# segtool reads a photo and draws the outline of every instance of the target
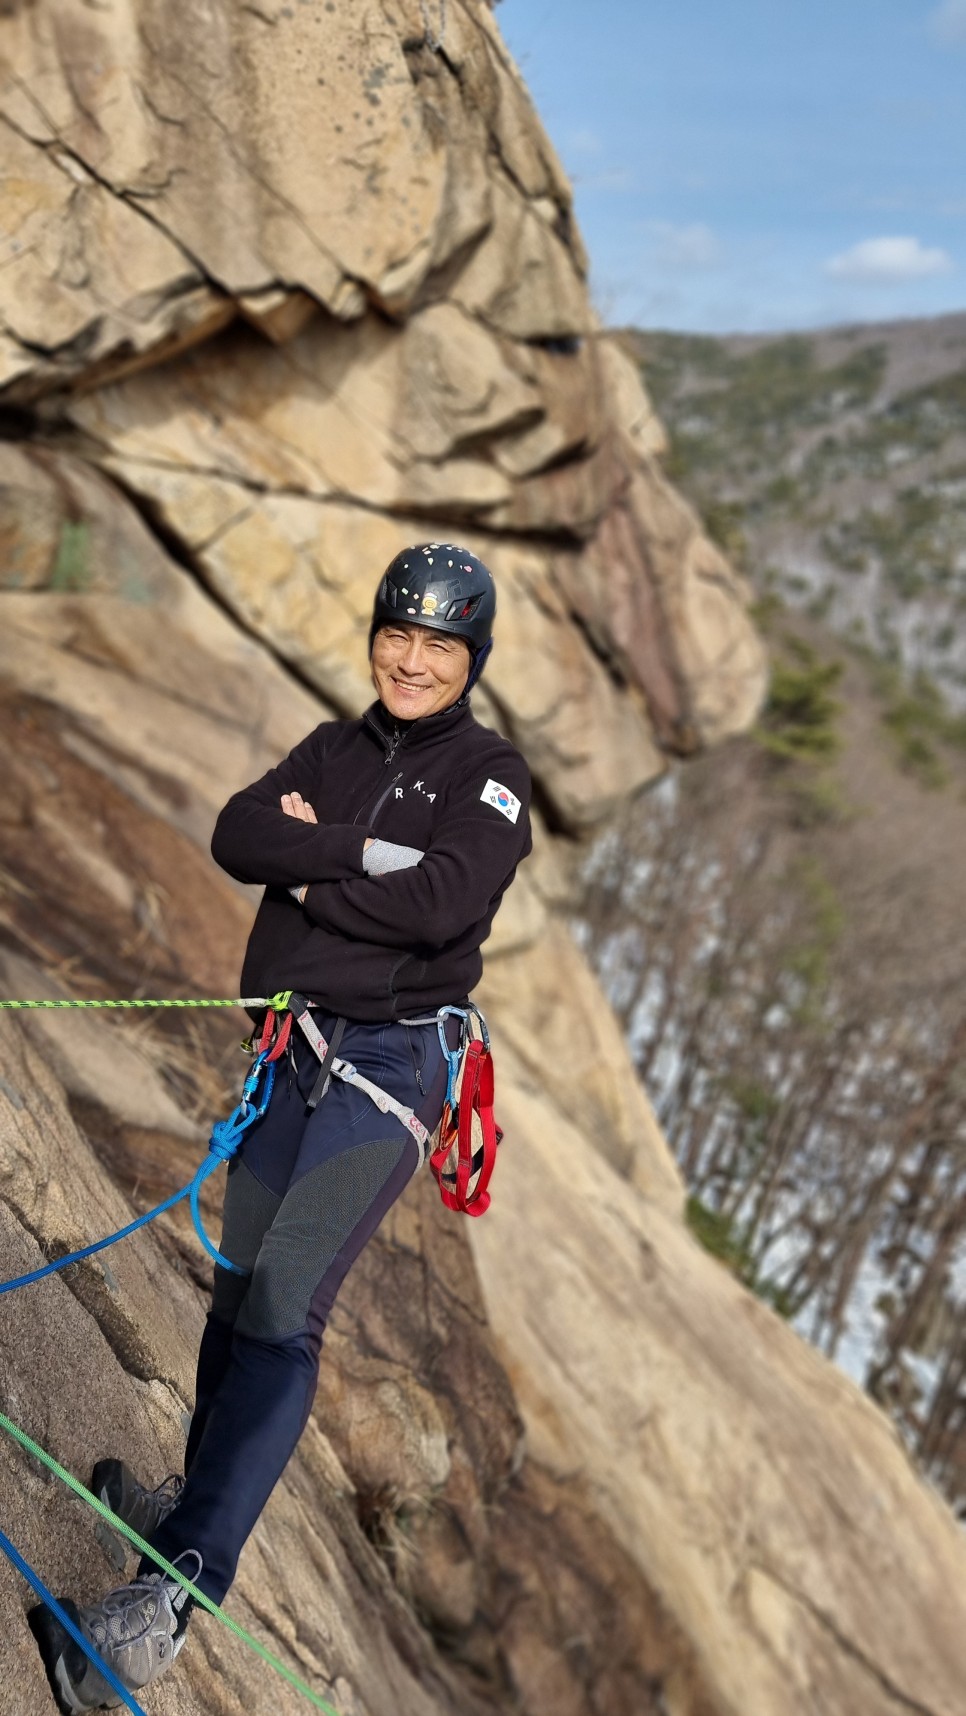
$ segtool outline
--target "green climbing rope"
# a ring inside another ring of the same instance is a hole
[[[20,999],[0,999],[0,1009],[13,1010],[54,1009],[94,1009],[209,1008],[239,1007],[244,1008],[270,1006],[282,997],[269,998],[256,998],[174,999],[83,999],[66,998],[26,1000]]]
[[[45,1467],[98,1513],[111,1528],[123,1536],[144,1555],[149,1556],[164,1572],[166,1576],[174,1580],[188,1592],[198,1605],[220,1622],[316,1707],[328,1716],[339,1716],[334,1708],[256,1639],[236,1622],[123,1521],[1,1411],[0,1427]]]

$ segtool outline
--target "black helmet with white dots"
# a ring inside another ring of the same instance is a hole
[[[492,575],[480,559],[461,546],[435,542],[411,546],[395,556],[384,573],[375,597],[369,647],[379,627],[392,623],[418,625],[465,639],[475,659],[490,643],[496,607],[496,593]]]

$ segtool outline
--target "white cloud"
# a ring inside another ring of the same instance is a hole
[[[575,182],[585,190],[618,193],[634,192],[637,188],[637,181],[633,172],[625,167],[586,175],[574,175]]]
[[[573,152],[584,156],[599,156],[603,150],[603,144],[601,139],[595,131],[589,127],[581,127],[571,133],[569,141],[570,147]]]
[[[666,271],[698,270],[710,267],[719,260],[719,245],[714,233],[707,225],[700,223],[679,226],[668,222],[653,222],[647,227],[653,248],[651,265]]]
[[[940,40],[955,44],[966,44],[966,0],[944,0],[930,15],[929,22],[931,30]]]
[[[827,261],[824,270],[827,275],[844,281],[890,284],[904,282],[951,272],[955,265],[947,253],[940,248],[924,246],[919,239],[911,237],[880,237],[863,241]]]

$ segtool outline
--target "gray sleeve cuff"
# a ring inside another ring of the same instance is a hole
[[[363,853],[363,867],[366,875],[375,876],[416,866],[424,855],[423,851],[416,848],[376,839]]]

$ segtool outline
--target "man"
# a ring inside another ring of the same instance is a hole
[[[433,1132],[443,1111],[447,1066],[437,1027],[437,1009],[465,1001],[482,972],[480,948],[518,863],[530,851],[528,770],[513,745],[475,721],[467,700],[489,654],[495,606],[493,580],[482,562],[462,548],[434,543],[408,548],[391,562],[376,593],[370,637],[371,672],[378,699],[360,720],[324,722],[258,782],[233,796],[218,818],[211,847],[216,860],[237,879],[266,885],[243,962],[242,993],[268,996],[289,989],[308,997],[321,1035],[370,1082]],[[216,1265],[211,1307],[201,1345],[184,1475],[147,1490],[119,1460],[99,1461],[92,1488],[214,1601],[221,1602],[234,1577],[239,1553],[293,1451],[312,1407],[324,1325],[346,1272],[420,1163],[414,1132],[357,1086],[331,1079],[314,1107],[322,1070],[315,1050],[294,1028],[264,1117],[250,1129],[228,1171],[221,1250],[242,1274]],[[193,1602],[145,1557],[133,1582],[88,1608],[64,1606],[121,1682],[134,1692],[152,1683],[178,1655]],[[42,1605],[30,1615],[57,1703],[70,1716],[119,1702],[102,1675]]]

